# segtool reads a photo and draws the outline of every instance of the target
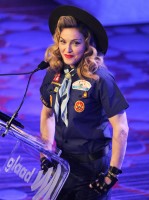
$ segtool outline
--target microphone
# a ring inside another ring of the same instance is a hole
[[[27,92],[31,78],[34,73],[40,70],[41,70],[45,69],[49,67],[49,63],[48,63],[44,61],[42,61],[38,66],[36,69],[31,72],[30,73],[29,79],[27,84],[25,92],[22,100],[18,108],[14,113],[10,119],[8,119],[10,120],[6,122],[6,129],[5,131],[2,135],[3,138],[8,132],[11,125],[14,121],[14,120],[18,115],[18,113],[22,106],[24,102]]]
[[[31,74],[40,70],[43,70],[49,67],[49,63],[48,63],[44,61],[42,61],[35,70],[29,72],[15,73],[14,73],[0,74],[0,76],[4,76],[15,75],[24,75]]]
[[[48,63],[44,61],[43,60],[33,72],[40,71],[38,70],[43,70],[49,67],[49,63]]]

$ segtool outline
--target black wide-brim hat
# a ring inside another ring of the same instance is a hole
[[[86,25],[93,35],[95,40],[97,51],[102,52],[100,53],[106,54],[108,46],[108,38],[105,30],[103,26],[95,17],[84,10],[77,7],[64,5],[66,6],[60,6],[55,9],[51,14],[49,20],[49,26],[51,34],[54,35],[57,24],[58,21],[61,16],[73,16],[73,17]]]

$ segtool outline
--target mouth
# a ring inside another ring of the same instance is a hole
[[[64,54],[65,57],[69,59],[75,57],[72,55]]]

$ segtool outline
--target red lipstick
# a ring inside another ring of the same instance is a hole
[[[73,55],[65,54],[64,55],[66,58],[70,58],[75,57]]]

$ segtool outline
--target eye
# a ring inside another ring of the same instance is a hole
[[[80,45],[82,43],[78,41],[73,41],[73,44],[76,46]]]
[[[61,39],[60,38],[59,43],[64,44],[66,43],[65,40]]]

